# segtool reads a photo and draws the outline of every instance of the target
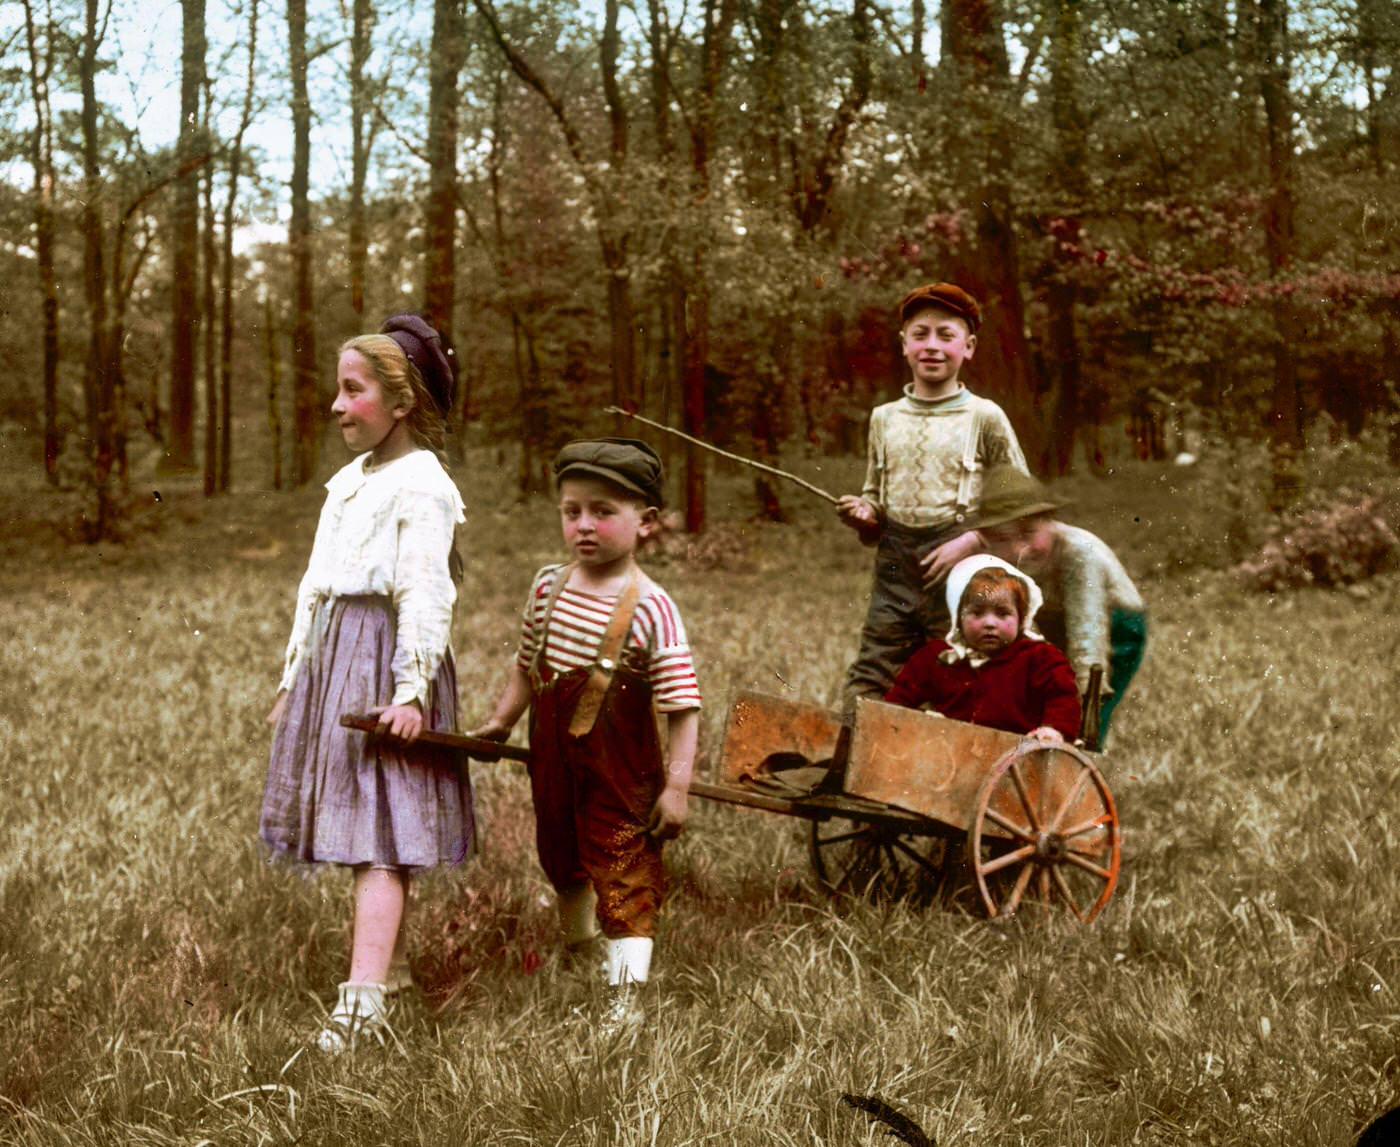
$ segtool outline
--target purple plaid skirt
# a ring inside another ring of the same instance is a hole
[[[462,863],[472,849],[474,822],[469,776],[452,753],[420,744],[403,753],[387,743],[368,744],[366,734],[340,726],[340,715],[390,704],[394,688],[391,666],[397,624],[391,600],[380,595],[331,598],[318,605],[306,656],[298,668],[274,736],[260,819],[260,836],[278,855],[300,861],[416,868]],[[455,667],[449,650],[438,671],[425,708],[425,728],[454,731],[458,712]]]

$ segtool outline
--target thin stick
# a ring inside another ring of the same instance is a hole
[[[772,466],[729,452],[681,431],[615,406],[604,407],[605,412],[623,415],[680,438],[742,465],[757,469],[794,483],[833,504],[839,503],[837,497],[800,477]]]

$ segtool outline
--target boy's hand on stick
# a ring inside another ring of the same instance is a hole
[[[878,526],[879,522],[878,515],[872,505],[862,497],[853,495],[846,495],[839,498],[836,505],[837,513],[843,523],[854,528],[865,526]]]
[[[503,743],[509,738],[511,731],[510,727],[501,722],[492,720],[468,732],[467,736]],[[497,755],[472,751],[473,759],[485,762],[493,762],[502,759]]]
[[[1057,729],[1047,726],[1041,726],[1031,731],[1026,737],[1045,744],[1058,744],[1064,742],[1064,737]]]
[[[838,517],[845,525],[856,530],[862,543],[869,546],[878,543],[881,528],[879,514],[871,504],[860,496],[847,495],[839,498],[836,504]]]
[[[920,560],[923,571],[923,579],[925,586],[932,586],[944,580],[953,567],[961,560],[983,550],[983,543],[980,535],[974,530],[965,532],[933,549]]]
[[[688,811],[688,789],[679,785],[668,784],[657,798],[648,822],[647,833],[656,839],[664,841],[673,839],[681,833],[687,819]]]
[[[423,728],[423,716],[418,701],[413,701],[406,704],[375,707],[369,710],[368,715],[378,718],[377,736],[389,736],[410,743],[416,740]]]

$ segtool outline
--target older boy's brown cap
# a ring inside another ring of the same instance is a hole
[[[993,527],[1033,515],[1051,513],[1066,505],[1067,501],[1052,494],[1035,478],[1006,464],[989,470],[984,478],[978,510],[971,524],[973,528]]]
[[[981,309],[976,299],[961,287],[951,283],[941,282],[921,286],[908,293],[901,302],[899,310],[901,327],[918,311],[928,307],[936,307],[963,318],[966,322],[970,332],[976,332],[980,325]]]
[[[599,438],[573,441],[565,445],[556,456],[553,466],[556,486],[567,476],[574,474],[600,478],[644,499],[646,505],[660,507],[663,503],[663,468],[660,458],[648,444],[640,440],[624,438]]]

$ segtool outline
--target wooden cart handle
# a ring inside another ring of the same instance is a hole
[[[415,743],[423,743],[445,747],[464,752],[476,759],[481,757],[500,758],[523,762],[531,760],[529,749],[458,733],[450,733],[425,729],[419,735]],[[359,714],[343,714],[339,720],[342,726],[368,733],[376,733],[380,727],[377,718]]]

